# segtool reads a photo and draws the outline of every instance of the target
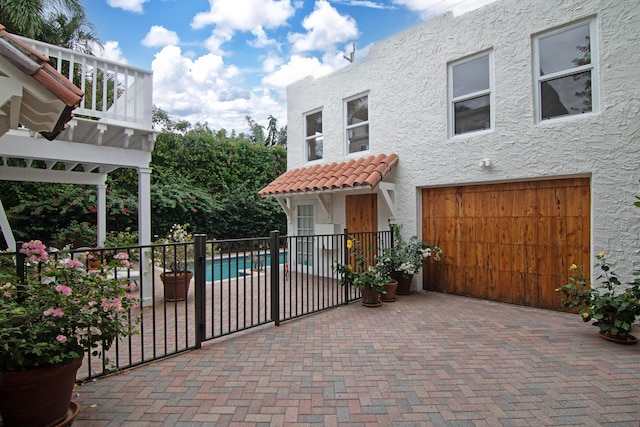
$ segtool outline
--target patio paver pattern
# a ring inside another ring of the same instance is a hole
[[[82,408],[73,426],[277,426],[296,425],[339,426],[544,426],[559,425],[594,426],[640,426],[640,346],[617,345],[598,338],[596,327],[584,322],[576,315],[429,292],[418,292],[377,308],[365,308],[358,302],[274,326],[268,325],[205,343],[202,348],[77,387],[74,398]]]

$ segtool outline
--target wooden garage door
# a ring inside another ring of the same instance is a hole
[[[423,189],[422,194],[422,236],[425,241],[441,246],[445,255],[439,263],[432,260],[425,263],[423,282],[424,289],[556,310],[562,310],[555,288],[567,282],[569,265],[574,264],[588,266],[590,261],[590,187],[588,178],[569,179]]]

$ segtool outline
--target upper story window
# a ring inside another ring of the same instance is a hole
[[[368,109],[368,95],[364,95],[359,97],[352,99],[346,101],[346,130],[347,152],[351,153],[368,150],[369,148],[369,132]]]
[[[323,145],[322,110],[305,115],[305,134],[306,160],[309,161],[318,160],[323,158]]]
[[[487,53],[449,65],[450,128],[453,136],[465,133],[490,129],[493,127],[493,105],[492,53]]]
[[[595,88],[596,78],[596,69],[593,63],[595,42],[595,20],[541,35],[534,39],[534,70],[536,82],[536,98],[537,120],[540,121],[565,116],[592,112],[595,104],[594,97],[597,92]]]

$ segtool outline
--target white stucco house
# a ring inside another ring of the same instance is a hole
[[[288,171],[259,193],[264,197],[276,197],[288,214],[290,235],[377,229],[388,229],[388,220],[403,224],[403,235],[416,235],[443,248],[445,258],[436,266],[429,263],[414,281],[414,289],[428,289],[547,308],[560,308],[554,289],[566,282],[568,265],[581,263],[597,277],[593,256],[604,249],[622,277],[629,279],[640,255],[639,210],[632,205],[640,190],[640,2],[609,0],[501,0],[459,16],[440,15],[372,46],[366,57],[320,79],[307,78],[288,87]],[[376,176],[350,166],[356,161],[378,169]]]

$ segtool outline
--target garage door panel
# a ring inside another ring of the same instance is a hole
[[[423,215],[422,238],[429,243],[440,242],[446,257],[440,262],[437,286],[427,283],[434,278],[434,274],[424,274],[423,288],[520,304],[556,309],[561,309],[555,289],[568,280],[568,266],[572,263],[589,265],[590,253],[590,187],[588,178],[568,179],[426,189],[422,191]]]

